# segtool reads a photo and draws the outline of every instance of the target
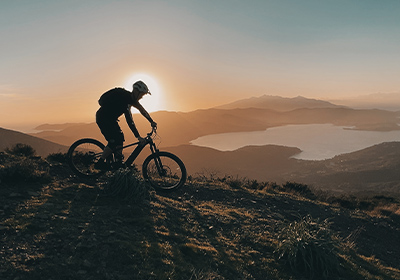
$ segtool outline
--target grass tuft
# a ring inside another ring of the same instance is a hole
[[[278,245],[276,250],[279,259],[284,261],[296,272],[311,279],[328,279],[338,275],[340,266],[338,258],[338,249],[340,245],[339,239],[329,227],[330,225],[327,220],[322,221],[314,220],[311,216],[307,215],[300,220],[288,224],[281,228],[278,237]]]
[[[124,201],[139,203],[142,203],[150,200],[153,194],[153,191],[151,187],[147,185],[136,169],[126,168],[117,169],[107,181],[104,187],[104,193],[110,196],[114,196]]]
[[[282,185],[283,190],[286,191],[296,194],[297,194],[310,199],[314,199],[316,198],[315,195],[308,185],[303,184],[299,183],[291,182],[286,182],[286,183]]]

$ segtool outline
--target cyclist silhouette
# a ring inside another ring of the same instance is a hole
[[[100,107],[96,113],[96,122],[105,138],[108,142],[99,161],[95,164],[95,168],[100,169],[105,169],[108,167],[105,159],[112,153],[114,149],[122,147],[124,140],[125,142],[124,135],[118,123],[118,119],[123,113],[129,127],[135,136],[141,142],[145,140],[140,135],[133,120],[131,109],[132,106],[139,110],[140,113],[150,122],[152,127],[157,128],[157,123],[153,121],[149,114],[139,102],[142,97],[147,94],[151,94],[146,84],[142,81],[138,81],[133,84],[132,93],[122,88],[114,88],[104,93],[100,98],[98,102]],[[122,163],[123,157],[121,149],[114,153],[116,161]]]

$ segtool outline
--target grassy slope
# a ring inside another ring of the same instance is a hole
[[[70,174],[66,166],[57,163],[51,165],[40,159],[33,159],[44,175],[29,183],[22,180],[18,182],[1,182],[0,193],[0,236],[2,246],[0,250],[0,279],[303,279],[276,259],[274,251],[278,242],[278,231],[281,226],[308,214],[315,218],[331,220],[333,230],[345,239],[341,259],[343,266],[342,279],[400,279],[400,263],[398,259],[400,252],[400,215],[398,204],[389,203],[368,212],[343,208],[336,205],[308,199],[281,187],[255,182],[204,179],[191,181],[182,189],[169,193],[153,193],[151,200],[140,204],[100,195],[102,182],[83,182]],[[20,159],[2,154],[0,168]]]

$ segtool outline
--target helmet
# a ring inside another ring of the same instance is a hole
[[[140,93],[151,94],[147,86],[144,82],[140,81],[138,81],[133,84],[133,89],[137,89]]]

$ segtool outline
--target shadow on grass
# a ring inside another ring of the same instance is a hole
[[[333,229],[344,237],[362,226],[369,231],[360,231],[354,242],[355,251],[344,255],[345,277],[349,276],[353,279],[390,279],[391,275],[399,275],[400,264],[391,263],[394,272],[390,274],[380,260],[385,258],[384,252],[375,251],[375,257],[367,256],[363,250],[379,238],[378,234],[387,234],[391,239],[399,230],[386,220],[380,220],[380,229],[376,230],[377,221],[353,212],[284,193],[245,189],[240,187],[232,188],[223,183],[191,183],[175,192],[157,193],[149,201],[130,203],[120,199],[100,195],[98,182],[81,182],[67,177],[46,185],[35,185],[20,191],[20,196],[4,195],[2,203],[8,207],[1,213],[1,241],[2,245],[0,279],[45,279],[302,279],[277,261],[274,252],[277,240],[277,231],[281,224],[298,219],[308,214],[321,219],[331,218]],[[389,254],[396,254],[398,240],[392,240],[393,251]]]

